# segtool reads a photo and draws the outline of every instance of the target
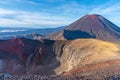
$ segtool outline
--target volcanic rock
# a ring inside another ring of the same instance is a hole
[[[118,41],[120,40],[120,28],[111,22],[100,15],[94,14],[92,15],[86,15],[74,22],[68,26],[63,30],[61,30],[61,31],[51,35],[48,35],[46,38],[57,40],[71,40],[81,38],[92,38],[108,41],[113,41],[111,42]]]

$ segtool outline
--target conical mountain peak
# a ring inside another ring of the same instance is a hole
[[[63,37],[68,40],[71,40],[81,38],[94,38],[102,40],[112,41],[120,39],[120,28],[108,20],[102,16],[97,14],[88,14],[84,16],[74,22],[65,28],[63,32],[62,30],[60,34],[57,35],[61,36],[60,35],[62,36],[63,39]],[[56,37],[59,39],[60,39],[60,37]],[[62,33],[63,35],[61,35]]]
[[[101,18],[101,19],[104,18],[104,17],[98,14],[86,14],[88,15],[83,16],[83,18],[87,18],[91,20],[95,20]]]
[[[89,30],[97,27],[100,28],[101,27],[102,28],[103,27],[101,23],[101,20],[105,20],[105,18],[100,15],[96,14],[88,14],[84,16],[76,21],[69,25],[66,29],[71,30],[83,30],[83,31],[87,29],[89,29]]]
[[[97,14],[87,14],[84,16],[82,17],[98,17],[102,15]]]

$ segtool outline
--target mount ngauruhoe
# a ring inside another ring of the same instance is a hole
[[[86,15],[74,22],[65,28],[65,29],[58,32],[54,34],[52,34],[46,37],[54,40],[71,40],[81,38],[91,38],[103,40],[108,41],[116,41],[120,40],[120,28],[111,22],[100,15],[94,14],[92,15]]]
[[[54,33],[45,37],[36,37],[34,41],[34,39],[18,38],[6,40],[1,40],[0,43],[0,72],[4,73],[8,73],[12,75],[32,75],[50,75],[52,74],[61,76],[61,78],[55,80],[65,80],[62,78],[70,78],[66,80],[119,80],[120,78],[120,43],[119,45],[120,37],[120,28],[115,25],[103,17],[99,15],[93,14],[95,15],[86,15],[81,18],[73,23],[66,27],[62,30],[56,33]],[[117,42],[117,45],[116,43],[112,42]],[[56,79],[52,79],[50,80],[54,80]]]

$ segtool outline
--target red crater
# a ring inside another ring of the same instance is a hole
[[[15,39],[8,40],[0,42],[0,50],[3,51],[10,53],[13,55],[19,56],[17,57],[21,60],[23,60],[23,49],[24,43],[19,39],[15,38]]]

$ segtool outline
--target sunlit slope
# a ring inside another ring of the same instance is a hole
[[[105,42],[100,40],[90,39],[79,39],[71,41],[70,42],[70,43],[64,46],[63,50],[63,54],[60,59],[61,64],[60,67],[57,68],[56,71],[58,74],[69,71],[73,69],[80,68],[78,67],[84,66],[90,64],[101,62],[108,61],[106,60],[119,59],[120,57],[119,49],[118,45],[114,44],[115,43]]]

